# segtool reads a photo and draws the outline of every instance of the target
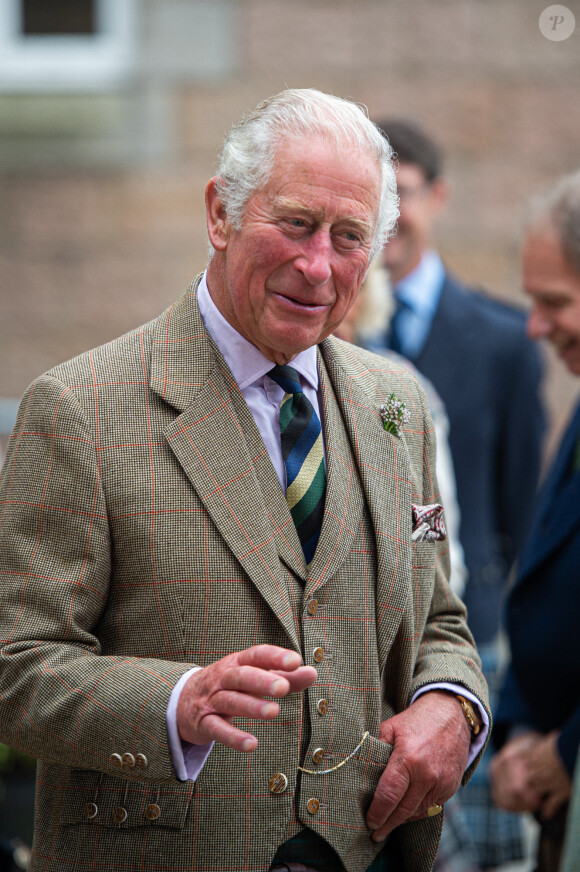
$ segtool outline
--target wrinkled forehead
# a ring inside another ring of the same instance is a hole
[[[291,196],[310,191],[332,195],[361,204],[367,204],[373,213],[377,213],[381,196],[382,180],[382,167],[376,156],[367,149],[352,144],[341,147],[339,143],[318,135],[305,140],[294,137],[288,137],[278,145],[274,154],[272,167],[264,187],[271,192],[275,191],[281,196]]]
[[[272,152],[272,164],[276,164],[280,155],[284,157],[290,153],[305,158],[323,148],[330,156],[337,158],[344,163],[345,169],[353,164],[366,164],[371,163],[375,166],[377,174],[381,174],[381,158],[375,149],[365,140],[359,141],[350,139],[335,130],[330,130],[310,133],[306,136],[302,136],[298,133],[286,132],[274,138]]]

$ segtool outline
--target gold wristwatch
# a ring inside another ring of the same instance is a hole
[[[456,693],[456,697],[460,702],[464,716],[474,735],[478,734],[483,723],[478,715],[474,706],[468,699]]]

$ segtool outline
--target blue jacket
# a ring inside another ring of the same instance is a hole
[[[499,628],[502,598],[508,573],[523,543],[529,525],[538,482],[545,422],[539,394],[542,370],[538,349],[525,333],[525,314],[519,310],[463,287],[447,274],[433,322],[425,346],[413,362],[431,381],[443,400],[450,422],[449,441],[454,464],[461,517],[460,533],[469,575],[464,598],[468,608],[469,624],[478,644],[492,641]]]
[[[580,471],[570,472],[570,463],[580,432],[580,405],[578,405],[541,492],[530,532],[518,563],[516,579],[507,602],[507,624],[512,654],[512,662],[502,689],[496,719],[500,734],[508,724],[522,724],[545,733],[560,729],[559,751],[569,773],[573,774],[580,741]]]

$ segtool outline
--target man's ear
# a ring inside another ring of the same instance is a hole
[[[431,194],[431,205],[433,214],[438,215],[444,208],[447,202],[449,194],[449,186],[447,181],[444,177],[440,176],[434,179],[430,184]]]
[[[217,251],[224,251],[227,247],[229,235],[230,227],[229,221],[221,198],[217,189],[217,177],[213,177],[208,183],[205,190],[205,199],[207,228],[209,240],[213,248]]]

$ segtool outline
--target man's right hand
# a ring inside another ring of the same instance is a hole
[[[279,703],[264,697],[282,698],[291,693],[302,691],[316,682],[317,672],[312,666],[302,666],[302,658],[297,652],[271,645],[258,645],[240,652],[232,653],[193,674],[187,681],[180,694],[177,707],[177,727],[182,741],[200,745],[215,741],[242,752],[252,752],[259,742],[256,737],[233,726],[232,720],[236,717],[264,720],[272,720],[279,714]]]
[[[536,812],[541,808],[542,796],[532,785],[530,777],[530,757],[536,747],[542,741],[543,735],[535,731],[529,730],[508,741],[492,758],[490,764],[490,778],[492,798],[494,802],[499,808],[513,812]]]

